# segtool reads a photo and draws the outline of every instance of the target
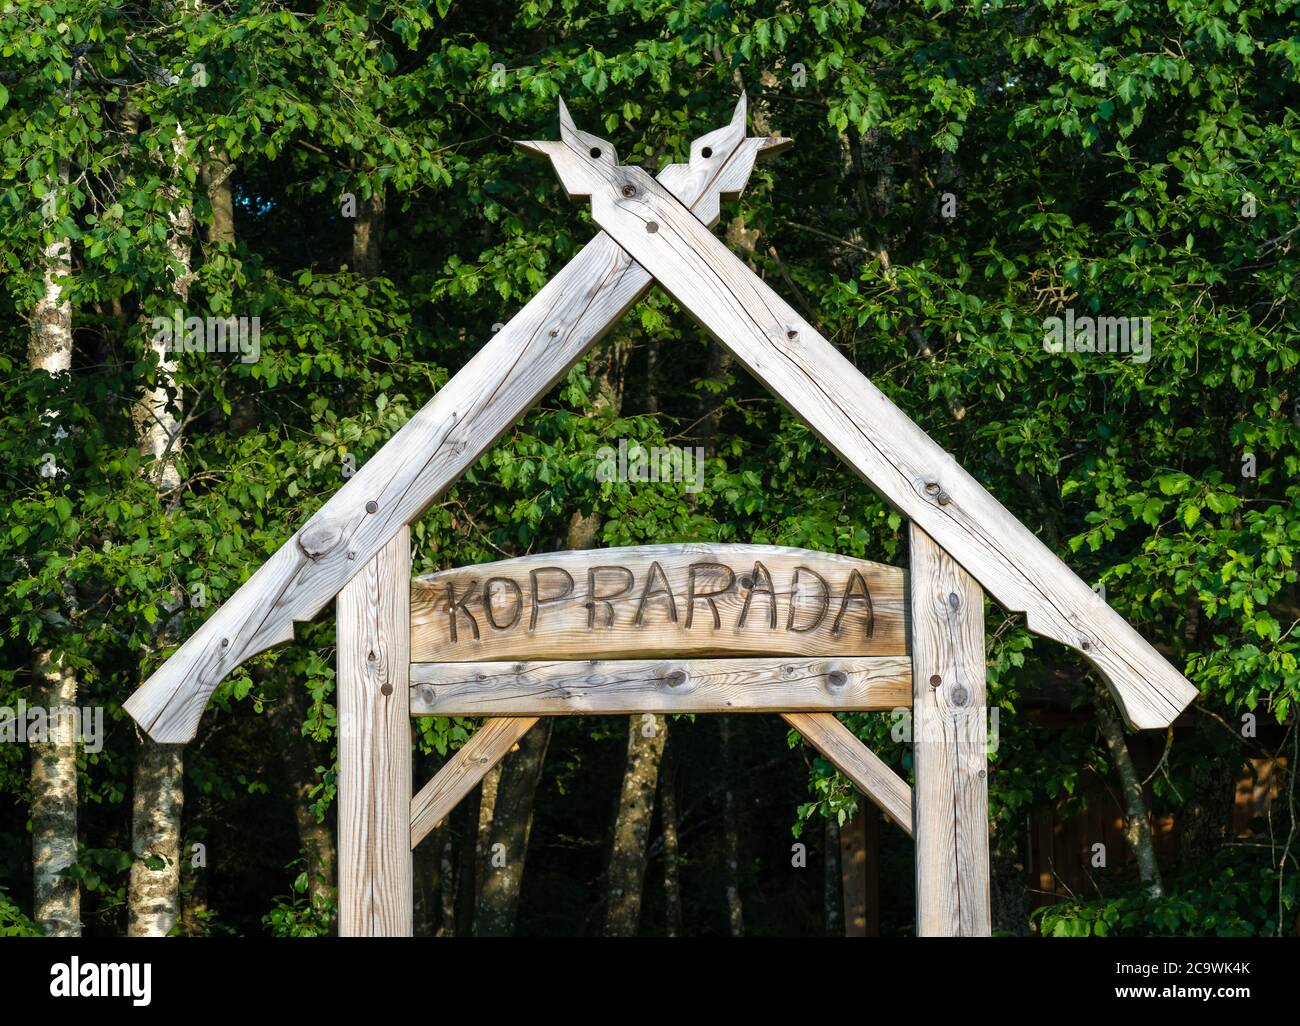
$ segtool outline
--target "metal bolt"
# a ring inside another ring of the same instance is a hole
[[[596,147],[592,147],[589,152],[591,157],[597,159],[601,156],[601,152],[600,148]]]
[[[647,232],[653,234],[657,232],[659,227],[656,221],[649,221],[646,225]]]
[[[622,188],[622,196],[630,198],[636,195],[636,188],[631,184],[625,184]]]
[[[374,500],[369,500],[366,504],[366,512],[372,514],[377,512],[378,506],[377,502]]]
[[[937,500],[940,505],[946,505],[950,503],[951,497],[944,491],[940,491]]]
[[[942,683],[942,678],[938,674],[930,676],[929,683],[932,688],[938,688]]]
[[[381,686],[381,693],[386,697],[392,695],[393,689],[391,683],[386,683]]]
[[[924,489],[927,493],[933,495],[939,492],[940,488],[936,482],[930,482],[925,484]]]

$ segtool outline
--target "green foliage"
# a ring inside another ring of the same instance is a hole
[[[1294,864],[1289,875],[1280,879],[1269,865],[1220,854],[1206,870],[1208,882],[1157,898],[1144,891],[1122,894],[1105,900],[1073,901],[1041,906],[1032,913],[1045,937],[1164,936],[1249,936],[1273,934],[1277,929],[1279,912],[1293,920],[1300,892]]]
[[[4,890],[0,888],[0,937],[37,937],[42,936],[41,930],[10,898]]]
[[[313,896],[310,891],[308,872],[303,869],[294,876],[290,894],[275,897],[273,908],[262,917],[262,924],[274,937],[310,937],[327,936],[332,933],[332,922],[337,916],[336,906],[319,895]],[[305,865],[300,860],[288,868],[292,869]]]

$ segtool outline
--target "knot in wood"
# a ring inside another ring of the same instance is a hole
[[[341,535],[340,524],[332,521],[324,521],[317,524],[310,524],[298,535],[298,545],[307,557],[313,560],[319,559],[338,545]]]
[[[963,687],[959,686],[951,690],[950,698],[953,704],[960,707],[966,704],[968,697],[968,691]]]
[[[669,687],[678,687],[684,684],[686,680],[686,675],[684,671],[680,670],[674,670],[667,675],[666,682]]]
[[[831,671],[828,675],[828,682],[831,687],[836,688],[841,688],[847,684],[847,674],[842,670],[837,669]]]
[[[631,198],[635,196],[637,191],[635,186],[629,183],[622,186],[622,195],[627,198]]]

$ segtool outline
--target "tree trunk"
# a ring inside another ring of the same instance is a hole
[[[34,919],[47,936],[81,936],[79,882],[62,874],[77,861],[78,792],[76,738],[68,735],[69,725],[62,716],[49,721],[52,729],[46,743],[33,745],[31,770],[34,897]],[[72,361],[72,309],[62,280],[71,274],[71,249],[68,237],[57,235],[45,245],[43,253],[43,294],[32,312],[28,351],[29,368],[53,374],[70,372]],[[73,669],[56,660],[51,650],[37,650],[32,661],[36,701],[47,710],[77,707],[77,680]],[[53,187],[60,202],[70,178],[70,163],[61,160]],[[57,427],[57,414],[46,411],[43,427]]]
[[[134,777],[132,849],[135,857],[130,876],[128,900],[128,936],[166,936],[180,916],[180,879],[181,815],[183,804],[183,745],[161,745],[145,737],[136,763]],[[180,399],[175,379],[177,363],[174,355],[166,351],[165,340],[150,335],[150,346],[158,356],[155,384],[146,390],[138,412],[141,449],[156,459],[150,473],[162,499],[179,492],[180,478],[176,460],[180,450]],[[191,267],[191,249],[194,223],[192,203],[183,192],[187,137],[180,125],[173,140],[170,173],[167,247],[175,267],[174,298],[183,311],[194,276]],[[175,617],[169,617],[160,630],[156,645],[164,648],[175,628]]]
[[[72,716],[55,714],[56,710],[74,710],[77,700],[77,680],[70,668],[55,665],[48,650],[37,655],[34,673],[41,685],[36,699],[47,712],[47,742],[32,745],[32,766],[31,770],[34,891],[34,918],[46,936],[72,937],[81,935],[79,883],[63,873],[77,861],[77,814],[78,810],[76,737]]]
[[[647,859],[647,846],[661,761],[667,730],[667,721],[664,716],[629,716],[629,734],[626,761],[607,874],[607,895],[604,931],[606,936],[635,936],[638,932],[643,883]]]
[[[440,892],[441,914],[436,936],[443,937],[455,936],[456,930],[457,884],[455,872],[454,844],[451,830],[447,829],[445,837],[439,847],[441,861],[440,870]]]
[[[212,220],[207,233],[208,241],[214,244],[235,245],[234,210],[231,180],[235,166],[224,149],[213,149],[209,158],[201,167],[201,178],[208,195],[212,212]]]
[[[482,867],[482,878],[475,921],[475,935],[480,936],[511,936],[515,931],[522,878],[532,822],[535,793],[541,774],[551,731],[552,719],[545,717],[521,739],[518,749],[505,759],[497,793],[490,843],[486,862]]]
[[[382,266],[382,244],[385,222],[385,197],[381,190],[366,199],[358,199],[356,219],[353,226],[352,245],[352,269],[364,277],[374,277],[380,273]]]
[[[150,472],[159,491],[164,497],[177,491],[181,483],[176,462],[180,452],[180,399],[175,379],[177,367],[176,352],[168,352],[166,339],[151,332],[149,336],[150,349],[158,357],[155,384],[147,388],[137,413],[142,452],[156,460]],[[194,226],[192,204],[182,195],[180,186],[172,185],[166,190],[171,201],[168,214],[169,228],[167,246],[176,269],[173,291],[177,304],[183,311],[194,275],[191,269],[191,246]],[[183,180],[182,162],[185,158],[186,135],[179,125],[173,143],[171,178]]]
[[[128,937],[166,936],[176,924],[179,916],[181,814],[183,802],[183,745],[157,743],[146,736],[138,753],[135,768],[132,814],[133,862],[130,873],[128,905]]]
[[[680,936],[682,931],[682,915],[679,862],[678,811],[676,791],[676,752],[679,742],[675,742],[673,737],[665,736],[665,747],[660,767],[659,794],[664,852],[664,882],[667,936],[673,937]]]
[[[306,861],[309,899],[314,907],[332,902],[334,898],[336,854],[334,833],[328,822],[320,822],[312,808],[313,800],[311,793],[318,783],[316,770],[317,760],[308,740],[302,733],[305,713],[300,696],[292,681],[284,681],[284,695],[270,706],[270,717],[278,738],[279,753],[291,788],[293,809],[301,852]]]
[[[744,936],[743,907],[740,891],[739,842],[739,827],[733,783],[732,716],[719,715],[724,783],[723,793],[724,871],[724,883],[730,933],[734,937]]]
[[[1124,835],[1137,860],[1141,880],[1153,897],[1163,896],[1164,890],[1154,845],[1154,838],[1147,800],[1126,742],[1124,727],[1104,686],[1097,684],[1095,705],[1096,715],[1102,734],[1110,753],[1112,763],[1120,778],[1126,818]]]
[[[825,936],[836,937],[842,934],[844,927],[841,911],[841,880],[840,845],[841,841],[838,820],[834,815],[825,815],[824,820],[823,896],[824,928]],[[844,911],[848,913],[847,906]]]

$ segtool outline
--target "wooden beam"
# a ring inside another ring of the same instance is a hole
[[[911,665],[907,657],[861,657],[837,659],[710,659],[445,663],[413,663],[411,715],[509,716],[612,715],[724,712],[736,713],[798,710],[882,711],[907,706],[911,692]]]
[[[900,568],[839,555],[778,546],[692,543],[638,546],[541,554],[448,570],[415,579],[412,584],[412,661],[417,662],[713,656],[837,656],[906,655],[907,648],[905,572]]]
[[[1024,612],[1030,630],[1080,651],[1104,676],[1131,726],[1142,728],[1166,727],[1197,694],[1196,689],[1123,619],[819,333],[641,168],[590,159],[588,152],[566,140],[543,145],[570,195],[590,195],[593,219],[658,281],[667,292],[883,497],[936,540],[1008,610]]]
[[[991,934],[987,805],[986,744],[987,730],[984,635],[984,595],[978,584],[917,525],[911,525],[910,534],[914,666],[913,705],[913,750],[916,784],[914,806],[916,852],[917,935],[922,936],[987,936]]]
[[[413,870],[409,840],[412,779],[412,758],[409,701],[409,629],[410,553],[409,530],[403,527],[340,592],[337,603],[338,801],[339,932],[341,936],[410,936],[412,932]]]
[[[413,850],[492,769],[537,722],[537,717],[500,717],[487,720],[479,729],[420,790],[411,801],[410,818],[410,846]]]
[[[192,740],[210,695],[224,677],[253,655],[292,638],[294,622],[312,619],[405,525],[415,520],[542,396],[651,286],[651,277],[602,232],[549,281],[382,449],[371,458],[125,702],[124,707],[146,733],[160,743]],[[711,134],[710,158],[666,167],[660,175],[683,210],[698,209],[710,224],[717,222],[719,197],[742,189],[756,156],[780,149],[769,140],[738,137],[733,125]]]
[[[894,822],[910,837],[913,833],[913,798],[911,789],[893,770],[869,749],[831,713],[788,712],[781,715],[813,748],[844,774]]]

